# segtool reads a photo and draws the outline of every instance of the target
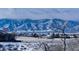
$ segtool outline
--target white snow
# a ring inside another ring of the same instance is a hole
[[[29,37],[18,36],[17,35],[16,40],[27,41],[52,41],[52,39],[43,38],[39,38]]]

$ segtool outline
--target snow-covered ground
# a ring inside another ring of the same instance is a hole
[[[47,39],[47,38],[34,38],[34,37],[16,37],[16,40],[22,40],[22,42],[0,42],[0,51],[63,51],[64,49],[63,48],[64,47],[63,41],[62,40],[63,40],[63,38],[54,38],[54,39]],[[67,51],[79,51],[79,38],[70,38],[70,39],[66,39],[66,49]],[[62,40],[61,39],[62,39]]]
[[[43,38],[35,37],[37,38],[33,37],[28,37],[18,36],[17,35],[16,40],[27,41],[52,41],[52,39]]]
[[[44,38],[40,38],[28,37],[17,37],[17,40],[19,40],[31,42],[43,42],[47,44],[49,48],[49,52],[50,50],[54,51],[56,51],[59,50],[57,51],[63,50],[63,46],[64,46],[63,42],[63,38],[58,38],[50,39]],[[79,38],[67,38],[66,41],[66,49],[67,51],[71,51],[71,50],[75,51],[79,50]]]

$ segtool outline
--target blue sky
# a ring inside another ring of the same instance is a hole
[[[8,18],[21,19],[29,18],[34,19],[40,19],[51,18],[49,19],[54,18],[60,18],[66,20],[79,20],[79,9],[78,8],[74,9],[75,8],[72,9],[68,8],[64,9],[58,8],[20,8],[22,9],[18,8],[5,8],[7,9],[3,8],[0,8],[0,18]]]

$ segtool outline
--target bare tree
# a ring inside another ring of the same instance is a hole
[[[64,47],[64,51],[66,51],[66,39],[65,30],[67,26],[68,21],[67,23],[66,20],[60,28],[59,28],[62,32],[63,40],[62,40],[64,45],[63,49]]]
[[[63,37],[63,39],[61,39],[63,41],[63,45],[65,46],[63,47],[64,51],[66,51],[66,34],[65,34],[65,30],[67,28],[68,25],[67,25],[68,22],[67,21],[64,21],[62,24],[61,23],[56,23],[57,27],[56,28],[57,28],[57,30],[60,30],[62,34]],[[59,32],[60,33],[60,32]],[[60,34],[59,35],[60,35]]]
[[[67,26],[67,22],[65,22],[62,27],[62,32],[64,36],[64,41],[63,39],[64,47],[64,51],[66,51],[66,39],[65,34],[65,30]]]

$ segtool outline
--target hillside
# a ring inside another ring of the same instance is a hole
[[[79,31],[79,21],[67,21],[69,20],[65,21],[67,20],[58,19],[54,18],[56,19],[42,19],[38,20],[26,19],[19,19],[21,20],[15,19],[0,19],[0,31],[14,32],[20,33],[25,32],[50,32],[48,31],[53,32],[57,33],[55,32],[61,32],[62,26],[63,28],[64,23],[67,23],[65,28],[65,32],[68,33],[78,33]]]

